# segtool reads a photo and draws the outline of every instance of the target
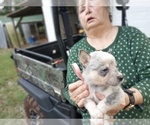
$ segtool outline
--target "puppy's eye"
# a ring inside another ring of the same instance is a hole
[[[100,75],[103,76],[107,76],[105,75],[109,72],[109,68],[107,67],[104,68],[100,70]]]
[[[107,72],[108,70],[107,66],[106,68],[102,69],[103,72]]]

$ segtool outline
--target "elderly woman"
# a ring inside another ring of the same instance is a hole
[[[90,53],[97,50],[107,51],[105,52],[110,51],[115,57],[117,61],[118,69],[125,75],[125,80],[121,87],[126,88],[124,101],[119,104],[115,109],[112,109],[106,114],[115,116],[115,118],[135,118],[139,119],[146,118],[150,118],[150,43],[149,39],[145,35],[145,34],[140,31],[135,27],[113,26],[110,19],[110,10],[108,7],[109,0],[78,0],[79,7],[78,8],[78,14],[80,22],[86,34],[86,37],[82,39],[71,48],[71,50],[68,61],[67,72],[67,85],[65,89],[64,94],[67,100],[73,105],[77,106],[81,111],[83,118],[90,118],[88,113],[84,108],[84,102],[85,98],[89,95],[88,87],[83,81],[78,78],[71,67],[71,64],[77,63],[82,71],[82,67],[78,59],[78,53],[81,49],[86,51]],[[104,96],[97,92],[96,96],[100,99],[106,98]],[[129,110],[125,110],[126,107]]]

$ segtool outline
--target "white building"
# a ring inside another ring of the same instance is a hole
[[[128,4],[127,4],[129,7],[130,8],[126,11],[128,24],[130,26],[134,26],[141,30],[143,32],[150,38],[150,1],[148,0],[130,0]],[[116,25],[121,25],[121,12],[116,9],[116,7],[113,7],[113,24]],[[116,6],[116,3],[115,4]]]

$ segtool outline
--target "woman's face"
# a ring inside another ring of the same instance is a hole
[[[108,21],[109,21],[109,14],[107,9],[106,6],[105,0],[78,0],[78,5],[79,5],[78,9],[79,19],[82,26],[86,31],[90,29],[98,26],[106,24],[104,23]]]

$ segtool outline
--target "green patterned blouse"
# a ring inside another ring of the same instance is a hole
[[[146,119],[150,118],[150,42],[146,35],[134,27],[127,27],[121,26],[123,27],[119,27],[119,30],[117,35],[114,41],[110,46],[103,50],[104,51],[108,51],[112,53],[115,57],[117,61],[117,65],[120,71],[124,74],[125,78],[125,80],[123,84],[122,83],[122,87],[127,89],[128,88],[132,87],[136,88],[140,91],[143,96],[144,100],[144,102],[142,106],[136,106],[130,110],[128,111],[120,111],[115,117],[115,118],[122,119],[141,119],[145,118]],[[70,98],[68,92],[68,84],[72,83],[78,80],[79,79],[74,73],[71,67],[72,62],[73,63],[77,63],[82,71],[82,68],[80,62],[79,64],[78,55],[79,50],[83,49],[90,53],[91,52],[96,51],[94,50],[96,49],[89,45],[85,38],[83,38],[72,47],[70,53],[68,61],[67,70],[67,85],[64,91],[64,94],[67,100],[73,105],[75,105],[75,104]],[[83,118],[90,118],[89,113],[87,112],[81,112]]]

